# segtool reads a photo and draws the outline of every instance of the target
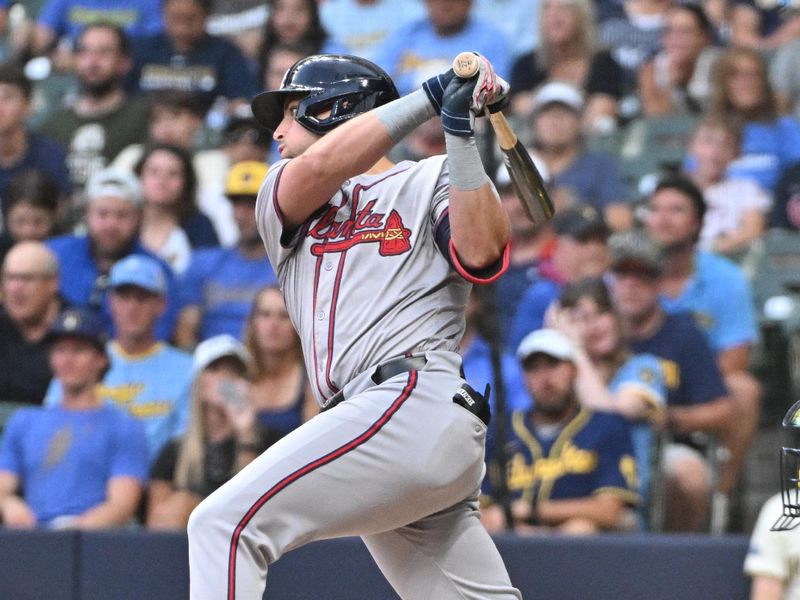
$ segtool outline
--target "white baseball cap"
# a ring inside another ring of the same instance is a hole
[[[583,96],[580,90],[571,84],[560,81],[552,81],[542,86],[537,92],[534,98],[533,112],[537,113],[544,107],[549,104],[558,103],[566,106],[577,112],[581,112],[584,107],[584,101]]]
[[[228,334],[221,334],[207,339],[200,343],[196,348],[194,352],[193,359],[192,374],[195,376],[204,370],[215,361],[225,357],[231,357],[239,359],[245,366],[249,370],[252,360],[250,354],[242,343],[234,337]]]
[[[130,170],[116,167],[109,167],[92,175],[87,183],[85,194],[88,202],[103,197],[109,197],[125,199],[136,205],[141,205],[143,201],[141,186],[138,179]]]
[[[554,329],[542,328],[529,333],[520,343],[517,349],[517,357],[520,362],[524,362],[528,358],[534,354],[539,353],[545,354],[563,361],[575,362],[575,348],[571,340],[564,334]]]

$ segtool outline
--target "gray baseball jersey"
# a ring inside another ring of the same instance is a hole
[[[447,171],[443,156],[417,162],[403,162],[380,174],[358,176],[344,183],[339,192],[295,231],[285,232],[276,196],[286,160],[272,166],[260,191],[256,209],[260,231],[286,300],[287,308],[302,340],[307,368],[319,403],[339,392],[347,399],[287,435],[205,500],[191,515],[189,524],[191,599],[256,598],[263,592],[268,566],[286,551],[313,540],[360,534],[385,576],[402,598],[412,600],[508,600],[522,598],[511,585],[501,558],[478,518],[477,494],[482,478],[486,424],[452,399],[463,383],[460,357],[456,352],[464,327],[464,309],[473,277],[458,265],[449,237]],[[376,366],[402,356],[424,357],[424,365],[375,382]]]
[[[434,238],[438,227],[442,227],[447,208],[447,175],[443,156],[415,163],[403,162],[389,171],[373,176],[360,176],[347,181],[336,196],[290,240],[281,240],[282,225],[275,194],[284,162],[277,164],[266,178],[256,206],[259,229],[282,288],[293,323],[301,336],[306,363],[318,399],[329,397],[360,372],[391,357],[426,350],[457,350],[464,330],[464,308],[471,285],[454,271],[442,251]]]

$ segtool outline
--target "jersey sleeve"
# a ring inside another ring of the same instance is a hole
[[[494,264],[482,269],[471,269],[466,267],[461,263],[451,238],[449,215],[449,171],[445,160],[434,191],[431,208],[431,214],[434,231],[434,238],[438,248],[454,270],[463,278],[473,284],[486,284],[493,283],[507,270],[509,262],[509,244],[505,247],[501,256]]]
[[[283,171],[289,159],[276,162],[270,169],[259,191],[256,204],[256,215],[258,230],[265,245],[269,259],[276,273],[280,271],[280,266],[287,257],[291,255],[305,234],[307,227],[306,223],[297,228],[286,229],[285,218],[278,204],[277,193]]]
[[[789,577],[789,561],[787,539],[793,532],[776,532],[770,531],[770,527],[781,514],[782,508],[780,494],[775,494],[763,506],[760,512],[750,540],[749,548],[744,563],[744,572],[749,576],[765,575],[785,580]]]
[[[653,408],[663,407],[666,401],[666,386],[664,374],[658,357],[648,354],[636,354],[623,364],[615,375],[610,385],[611,391],[615,393],[624,390],[632,390]]]

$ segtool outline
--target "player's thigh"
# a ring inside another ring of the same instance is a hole
[[[430,399],[423,395],[410,393],[406,403],[389,415],[386,410],[405,389],[401,380],[397,386],[387,386],[379,392],[374,388],[314,418],[279,441],[203,502],[193,517],[195,521],[212,521],[215,528],[241,528],[246,539],[268,540],[269,554],[273,560],[287,550],[312,540],[338,536],[367,534],[395,528],[442,509],[465,497],[477,487],[482,471],[480,443],[483,435],[470,413],[456,405],[429,406]]]
[[[511,586],[506,569],[492,539],[480,523],[476,502],[463,501],[450,508],[398,529],[364,537],[364,541],[376,562],[388,580],[403,599],[424,600],[508,600],[521,598],[519,592]]]

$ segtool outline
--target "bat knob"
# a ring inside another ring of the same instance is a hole
[[[473,52],[461,52],[454,59],[452,67],[456,75],[461,78],[468,79],[474,76],[478,73],[480,66],[478,58]]]

